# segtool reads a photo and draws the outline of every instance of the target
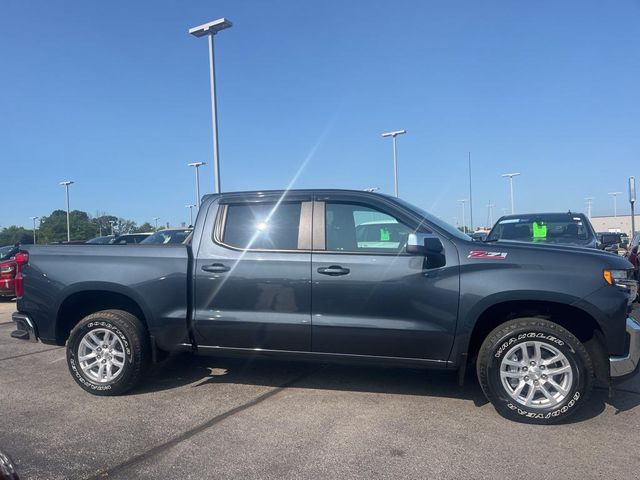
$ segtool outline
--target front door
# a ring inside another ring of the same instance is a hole
[[[219,348],[309,351],[311,344],[310,310],[311,295],[310,276],[311,202],[300,198],[272,198],[261,196],[255,198],[231,199],[213,209],[207,223],[213,227],[214,235],[203,239],[195,255],[194,324],[196,339],[199,345]]]
[[[314,250],[312,256],[312,348],[314,352],[428,359],[443,362],[447,360],[453,343],[458,309],[459,278],[457,254],[452,243],[441,237],[445,249],[446,263],[444,267],[429,269],[425,257],[406,254],[405,249],[408,234],[423,228],[395,213],[389,205],[355,202],[345,196],[334,195],[323,198],[314,204]],[[322,223],[325,229],[319,229],[317,223]]]

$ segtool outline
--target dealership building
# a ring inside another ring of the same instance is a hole
[[[615,232],[626,233],[631,236],[632,228],[631,215],[619,215],[617,216],[593,216],[590,220],[596,232]],[[639,217],[636,214],[636,231],[640,231],[640,224],[638,224]]]

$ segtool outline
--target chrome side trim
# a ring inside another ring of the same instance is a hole
[[[627,355],[622,357],[610,357],[610,375],[612,378],[621,377],[633,373],[640,363],[640,326],[634,318],[627,318],[626,325],[626,330],[630,337],[629,351]]]
[[[437,368],[450,368],[452,365],[450,361],[407,357],[374,356],[370,355],[341,353],[283,350],[277,350],[257,348],[225,347],[198,344],[198,348],[201,352],[217,352],[231,354],[235,353],[244,356],[256,356],[260,355],[271,356],[288,356],[321,360],[327,360],[332,359],[350,361],[355,361],[359,360],[368,361],[378,361],[394,363],[401,363],[419,365],[428,365]],[[190,348],[191,344],[183,343],[178,346],[184,348]]]

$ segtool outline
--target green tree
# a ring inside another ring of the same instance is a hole
[[[114,223],[114,234],[137,232],[146,232],[155,230],[150,224],[146,223],[138,227],[134,221],[100,212],[94,219],[88,213],[78,210],[70,211],[70,232],[71,240],[87,240],[102,235],[107,235],[111,233],[111,222]],[[41,217],[40,227],[36,231],[37,243],[41,244],[63,241],[67,241],[67,223],[66,210],[54,210],[50,215]],[[33,243],[33,231],[19,226],[12,226],[0,230],[0,246],[18,243],[28,244]]]
[[[135,222],[131,220],[128,220],[123,218],[119,218],[118,221],[118,233],[120,234],[131,233],[135,231],[137,227]]]
[[[66,212],[62,210],[55,210],[48,216],[42,217],[39,232],[42,243],[48,243],[67,240],[67,221]],[[97,235],[96,226],[91,220],[86,212],[75,210],[70,212],[70,232],[71,240],[87,240]]]
[[[145,222],[134,230],[133,233],[142,233],[151,232],[155,231],[154,226],[149,223],[150,222]]]
[[[6,228],[5,228],[0,231],[0,246],[11,245],[18,243],[25,244],[33,244],[33,230],[28,230],[22,227],[16,226],[11,226]]]
[[[116,228],[118,220],[116,216],[105,214],[107,213],[99,213],[92,221],[95,227],[95,236],[101,236],[110,235],[112,230],[111,226],[111,222],[114,222],[114,233],[116,233]]]

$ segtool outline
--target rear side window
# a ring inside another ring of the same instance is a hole
[[[380,211],[358,204],[327,202],[325,206],[326,244],[326,250],[333,251],[372,252],[381,252],[398,253],[405,247],[408,235],[414,231],[392,216]]]
[[[223,244],[242,249],[275,250],[298,250],[298,242],[301,207],[301,202],[289,202],[279,204],[275,203],[255,203],[231,204],[227,206],[226,218],[222,235]]]

